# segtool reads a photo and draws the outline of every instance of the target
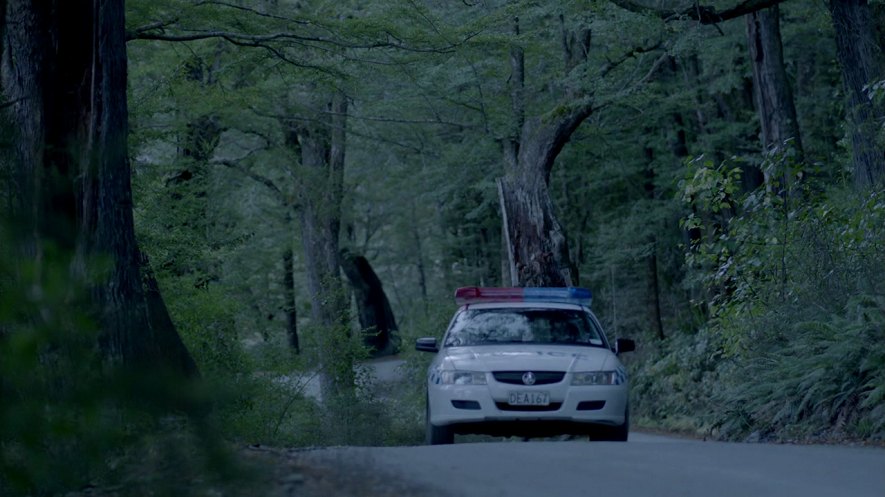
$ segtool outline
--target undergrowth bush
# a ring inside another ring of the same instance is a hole
[[[770,181],[752,193],[738,194],[739,169],[729,164],[696,163],[683,189],[696,214],[686,221],[686,228],[698,228],[705,235],[688,248],[687,260],[695,281],[707,291],[703,305],[710,316],[700,331],[676,335],[650,353],[634,376],[634,400],[641,420],[669,428],[681,428],[730,439],[757,438],[788,439],[885,439],[885,201],[883,193],[862,194],[839,187],[824,188],[809,181],[797,182],[789,158],[774,155],[764,164]],[[776,178],[791,178],[788,186]]]
[[[442,303],[444,304],[430,306],[416,313],[402,334],[403,350],[400,355],[404,361],[401,370],[402,384],[398,386],[397,392],[396,415],[393,422],[396,437],[390,441],[395,444],[413,445],[424,443],[426,388],[427,370],[434,354],[416,351],[414,347],[416,339],[424,337],[436,337],[440,343],[454,312],[454,304]]]
[[[631,415],[634,425],[706,436],[711,432],[711,421],[704,414],[714,410],[712,395],[718,385],[719,379],[718,370],[723,354],[722,340],[716,335],[705,329],[693,334],[685,333],[675,334],[662,342],[642,343],[634,357],[627,359],[627,365],[631,372]]]
[[[735,359],[721,369],[722,387],[713,395],[717,427],[724,437],[733,437],[751,431],[786,439],[826,439],[835,438],[882,439],[885,435],[885,341],[885,298],[861,296],[851,299],[842,313],[815,320],[810,319],[785,324],[787,340],[770,344],[767,349]]]
[[[218,443],[210,415],[214,393],[204,383],[154,368],[147,369],[107,362],[98,349],[100,329],[84,310],[89,308],[87,283],[70,277],[71,255],[45,245],[39,259],[24,259],[15,252],[20,247],[0,225],[0,495],[56,495],[91,486],[114,488],[119,495],[192,495],[226,484],[222,474],[230,474],[233,468],[226,450]]]

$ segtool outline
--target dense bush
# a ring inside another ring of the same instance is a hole
[[[13,252],[22,246],[12,242],[7,229],[0,232],[0,324],[0,495],[54,495],[89,486],[119,487],[122,495],[187,495],[201,491],[192,483],[198,479],[204,489],[223,484],[220,476],[231,469],[227,452],[212,435],[214,431],[211,414],[214,394],[205,383],[153,368],[148,369],[108,361],[99,351],[99,331],[87,311],[88,283],[69,277],[70,255],[49,246],[41,247],[42,258],[24,264]]]
[[[788,162],[779,157],[767,163],[770,181],[755,191],[740,195],[736,184],[740,171],[732,165],[697,164],[683,187],[697,214],[686,222],[688,228],[699,228],[706,236],[688,249],[688,261],[695,278],[706,288],[706,301],[697,303],[709,312],[709,319],[698,332],[676,336],[653,352],[636,373],[635,403],[645,421],[737,440],[748,436],[781,439],[885,439],[885,307],[885,196],[875,192],[861,197],[856,192],[795,181]],[[794,182],[786,186],[776,179],[786,177]]]

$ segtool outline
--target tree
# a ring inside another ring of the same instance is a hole
[[[336,349],[342,345],[340,334],[349,334],[348,307],[340,277],[340,259],[339,240],[341,224],[341,202],[343,191],[348,100],[342,92],[335,92],[324,102],[320,96],[320,111],[306,119],[294,114],[284,122],[286,144],[298,162],[301,179],[298,186],[300,202],[299,217],[306,264],[308,285],[311,297],[311,307],[314,323],[324,328],[320,341],[324,373],[323,378],[324,396],[350,391],[354,387],[352,360],[346,353],[334,359]]]
[[[872,12],[866,0],[830,0],[829,6],[836,35],[837,55],[841,65],[844,87],[847,95],[846,112],[848,118],[851,156],[855,186],[860,190],[881,187],[885,181],[885,152],[878,137],[885,114],[881,105],[869,97],[869,86],[883,79],[882,49],[878,46],[874,27],[871,22]]]
[[[293,180],[297,203],[284,194],[281,204],[285,211],[286,227],[300,225],[312,319],[317,326],[341,329],[348,307],[339,276],[338,252],[343,192],[344,141],[348,98],[332,87],[346,84],[350,68],[341,60],[354,60],[348,50],[365,57],[365,49],[403,51],[437,50],[433,47],[411,46],[391,33],[387,24],[380,28],[367,21],[355,21],[356,27],[347,26],[355,16],[347,16],[328,23],[324,6],[304,4],[301,8],[269,2],[246,6],[218,2],[194,4],[181,2],[182,15],[164,16],[167,10],[144,4],[146,15],[128,34],[129,40],[157,40],[204,48],[208,42],[230,44],[231,50],[216,51],[216,62],[210,69],[210,79],[220,57],[235,52],[249,75],[226,89],[247,97],[227,100],[235,109],[247,99],[248,103],[240,108],[241,113],[273,119],[276,126],[245,121],[239,116],[220,123],[212,113],[199,112],[186,124],[184,154],[190,158],[198,172],[222,137],[220,131],[224,128],[259,134],[265,141],[265,157],[288,155],[284,170]],[[300,348],[295,320],[293,255],[288,247],[283,253],[284,309],[290,345]],[[196,64],[188,64],[200,81],[207,80],[198,59]],[[241,161],[221,160],[228,165]],[[281,196],[280,189],[274,186],[276,196]],[[237,72],[228,66],[221,71]],[[283,185],[277,177],[272,183]],[[278,78],[264,73],[269,70]],[[274,99],[267,95],[282,95]]]
[[[778,4],[783,0],[751,0],[742,2],[721,12],[711,6],[694,5],[683,10],[667,9],[660,7],[650,7],[628,0],[612,0],[615,4],[635,12],[659,17],[667,21],[691,19],[701,24],[715,25],[720,30],[718,23],[744,16],[746,20],[748,45],[753,73],[753,96],[761,127],[760,137],[765,153],[787,146],[796,152],[798,162],[804,161],[804,154],[791,86],[785,68],[780,30],[780,16]]]
[[[340,256],[341,266],[351,285],[357,304],[359,321],[363,334],[363,342],[373,357],[377,357],[394,354],[399,351],[399,337],[395,334],[398,329],[395,318],[388,299],[380,280],[367,259],[363,256],[344,250]]]
[[[196,367],[180,339],[149,276],[147,296],[142,284],[144,274],[134,232],[128,151],[128,110],[126,98],[127,65],[123,0],[97,2],[61,0],[42,2],[15,0],[8,3],[3,73],[3,88],[14,101],[11,110],[17,133],[18,186],[21,192],[16,215],[28,234],[26,253],[39,262],[43,248],[51,243],[71,255],[71,274],[93,284],[91,310],[101,326],[100,346],[108,359],[128,364],[163,365],[185,373],[196,373]]]
[[[804,154],[791,86],[785,69],[780,29],[780,17],[778,5],[746,14],[747,34],[750,57],[753,69],[753,88],[754,98],[761,126],[761,140],[764,153],[787,147],[795,150],[797,162],[804,162]]]
[[[525,69],[524,50],[515,42],[510,51],[511,77],[511,93],[514,128],[505,145],[505,177],[498,182],[504,233],[511,283],[515,286],[570,286],[579,283],[575,267],[570,258],[566,234],[554,213],[548,190],[550,175],[555,159],[576,129],[593,112],[593,102],[589,94],[570,88],[568,100],[544,115],[526,118],[524,101]],[[590,45],[591,37],[589,28],[583,27],[575,33],[566,30],[565,21],[561,17],[566,76],[586,60]],[[515,36],[519,36],[519,18],[513,20]]]

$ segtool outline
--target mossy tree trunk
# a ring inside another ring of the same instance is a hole
[[[503,232],[511,284],[515,286],[566,286],[578,284],[577,269],[571,260],[565,231],[555,215],[549,192],[549,179],[556,158],[573,133],[592,112],[592,103],[588,95],[567,90],[568,102],[541,116],[525,118],[524,87],[524,51],[515,43],[510,52],[511,74],[511,97],[514,128],[504,147],[506,175],[498,181],[498,187],[504,228]],[[562,21],[562,41],[566,74],[585,61],[591,38],[589,29],[581,29],[576,32],[567,30]],[[514,35],[519,36],[519,19],[514,19]]]
[[[345,94],[335,93],[324,106],[325,111],[310,119],[293,119],[287,122],[286,144],[300,161],[299,216],[313,323],[322,328],[323,332],[319,338],[321,366],[324,372],[322,380],[323,396],[327,398],[352,391],[354,387],[353,360],[348,348],[349,334],[348,304],[340,276],[339,240],[341,223],[341,202],[343,195],[343,178],[345,158],[346,119],[348,104]]]
[[[155,286],[148,289],[150,304],[143,286],[142,260],[135,239],[128,153],[127,64],[123,0],[62,0],[46,1],[16,0],[8,2],[6,49],[3,62],[3,84],[6,94],[16,103],[11,107],[12,121],[16,124],[19,201],[16,215],[25,225],[31,254],[39,266],[44,248],[52,245],[71,255],[71,273],[91,286],[91,311],[101,327],[100,346],[108,359],[128,364],[163,365],[189,374],[197,371],[194,363],[180,339]]]
[[[880,141],[881,126],[885,111],[880,104],[869,98],[868,85],[884,80],[882,48],[877,43],[871,8],[866,0],[830,0],[829,6],[836,35],[837,55],[841,66],[844,86],[847,96],[847,116],[855,187],[860,190],[882,187],[885,183],[885,151]]]
[[[775,5],[767,9],[756,11],[746,15],[747,33],[751,63],[753,70],[753,86],[754,100],[761,127],[761,140],[764,152],[768,153],[776,149],[792,149],[796,155],[795,160],[800,163],[805,159],[792,89],[785,69],[780,28],[779,6]],[[793,178],[786,176],[785,180],[789,181]]]

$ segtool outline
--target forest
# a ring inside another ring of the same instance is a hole
[[[90,486],[131,489],[131,495],[197,495],[200,485],[228,486],[237,446],[419,445],[424,431],[424,375],[429,358],[411,350],[416,337],[442,336],[455,308],[453,291],[462,286],[580,286],[593,290],[593,305],[609,336],[634,338],[638,351],[628,358],[633,426],[717,440],[882,444],[885,439],[885,6],[882,0],[563,0],[552,2],[529,0],[0,0],[2,64],[0,134],[0,495],[57,495]],[[393,354],[404,360],[396,392],[377,392],[360,363]]]

